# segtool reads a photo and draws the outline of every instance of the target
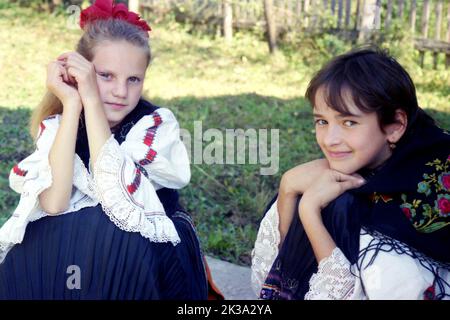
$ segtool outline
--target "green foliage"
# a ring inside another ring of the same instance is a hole
[[[18,202],[19,196],[9,189],[9,172],[16,162],[24,158],[32,152],[33,146],[32,140],[28,133],[28,121],[30,113],[30,109],[23,109],[11,110],[0,106],[0,174],[0,225],[12,212]]]

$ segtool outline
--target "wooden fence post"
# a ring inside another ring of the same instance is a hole
[[[362,15],[361,25],[360,28],[358,36],[358,42],[360,43],[366,41],[367,41],[375,26],[375,24],[376,4],[377,0],[365,0],[363,4],[364,4],[361,11]]]
[[[351,0],[346,0],[345,17],[345,28],[348,29],[349,29],[350,24],[351,6]]]
[[[422,30],[422,39],[426,39],[428,35],[428,29],[430,13],[430,0],[424,0],[424,3],[422,17],[422,24],[421,22]],[[420,64],[422,68],[424,67],[425,51],[423,50],[419,50],[420,56]]]
[[[442,11],[443,5],[442,0],[438,0],[438,2],[436,5],[436,15],[435,34],[435,40],[439,41],[441,37],[440,38],[441,32],[442,15]],[[438,55],[439,51],[435,51],[434,53],[433,51],[433,68],[437,70]]]
[[[388,0],[386,16],[385,21],[385,30],[387,30],[391,27],[390,26],[392,20],[393,6],[392,0]]]
[[[340,30],[342,26],[343,10],[343,0],[339,0],[338,5],[338,19],[337,26],[338,30]]]
[[[230,0],[223,0],[223,29],[224,37],[226,42],[229,43],[232,41],[233,25],[233,16],[231,2]]]
[[[416,18],[417,3],[415,2],[418,0],[411,0],[411,7],[410,18],[410,22],[411,32],[414,37],[415,32]]]
[[[446,37],[446,41],[450,43],[450,4],[448,4],[447,21],[447,28]],[[446,56],[446,68],[449,68],[450,66],[450,53],[447,53]]]
[[[276,41],[277,34],[276,33],[276,21],[274,15],[273,4],[273,0],[264,0],[264,11],[266,23],[266,27],[268,38],[268,40],[269,50],[272,55],[276,50],[277,46]]]

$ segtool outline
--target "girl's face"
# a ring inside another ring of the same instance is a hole
[[[352,174],[362,168],[375,168],[381,164],[390,157],[391,153],[388,140],[389,136],[380,129],[376,112],[368,113],[364,113],[357,108],[351,99],[347,99],[347,106],[352,115],[344,115],[330,108],[326,103],[321,89],[318,89],[315,99],[314,114],[316,137],[317,141],[325,156],[329,162],[330,168],[348,174]]]
[[[101,99],[103,103],[106,117],[111,128],[121,122],[136,106],[142,94],[143,84],[147,67],[147,58],[144,50],[126,41],[103,41],[94,50],[94,56],[92,63],[94,64],[97,75],[97,82]]]

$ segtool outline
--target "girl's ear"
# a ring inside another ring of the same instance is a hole
[[[393,144],[397,143],[401,138],[405,132],[407,127],[408,122],[407,115],[405,111],[401,109],[397,109],[395,112],[395,122],[391,124],[386,125],[384,129],[386,133],[388,143]]]

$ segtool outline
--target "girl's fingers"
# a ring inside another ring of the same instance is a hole
[[[63,81],[67,83],[69,83],[70,82],[69,77],[67,73],[67,72],[66,68],[63,65],[59,63],[59,70],[60,76],[62,76]]]
[[[346,181],[344,181],[341,183],[340,184],[341,188],[345,191],[351,189],[357,188],[363,185],[365,183],[358,179],[350,179]]]
[[[337,171],[333,171],[333,177],[337,183],[339,183],[340,187],[346,190],[359,187],[363,185],[366,181],[359,175],[358,174],[348,175]]]
[[[70,66],[86,66],[90,64],[90,62],[86,60],[83,56],[76,52],[70,52],[60,55],[56,60],[61,61],[65,63]]]

